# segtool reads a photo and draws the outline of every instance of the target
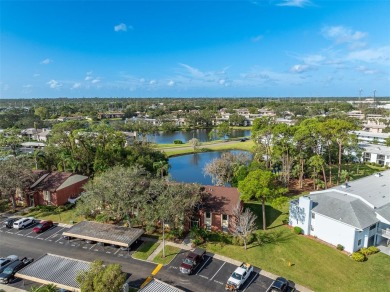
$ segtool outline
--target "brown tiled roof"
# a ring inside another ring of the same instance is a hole
[[[201,188],[204,195],[205,195],[201,209],[205,211],[216,213],[231,215],[233,214],[233,210],[240,201],[240,195],[237,188],[217,186],[205,186]]]
[[[34,190],[43,190],[53,192],[57,190],[69,177],[73,175],[72,173],[66,172],[51,172],[41,181],[36,185],[35,185],[31,188]]]

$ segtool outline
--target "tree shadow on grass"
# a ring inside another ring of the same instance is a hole
[[[274,231],[270,232],[264,231],[257,231],[256,234],[256,238],[254,243],[248,247],[248,249],[253,248],[259,246],[263,246],[267,244],[277,244],[286,243],[295,235],[282,230],[278,230],[280,231]]]
[[[269,205],[265,205],[266,218],[266,222],[267,228],[273,224],[282,214],[282,212],[276,209]],[[257,216],[256,225],[260,228],[262,228],[263,224],[262,206],[261,203],[245,203],[245,207],[249,207],[252,212]],[[278,226],[284,225],[282,223],[282,222]],[[270,228],[273,228],[277,226],[275,226],[274,226]]]

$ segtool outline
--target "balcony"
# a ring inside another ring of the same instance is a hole
[[[390,229],[378,229],[378,233],[377,234],[388,239],[390,239]]]

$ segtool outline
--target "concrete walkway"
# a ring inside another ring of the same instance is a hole
[[[2,291],[9,292],[24,292],[28,290],[25,290],[17,288],[2,284],[0,284],[0,292]]]
[[[174,246],[183,250],[194,250],[191,246],[191,241],[189,238],[185,238],[187,239],[184,239],[182,244],[180,244],[168,241],[165,241],[166,245]],[[238,261],[222,255],[214,254],[213,258],[226,262],[230,263],[236,266],[239,266],[243,263],[240,261]],[[163,247],[162,241],[161,240],[160,244],[152,254],[148,257],[147,261],[153,261],[153,260],[161,251]],[[264,270],[260,270],[259,274],[269,278],[275,280],[278,276],[268,272]],[[298,284],[295,284],[295,288],[299,291],[304,292],[312,292],[312,290]]]

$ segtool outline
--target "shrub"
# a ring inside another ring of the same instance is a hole
[[[257,237],[256,239],[256,234],[252,233],[248,235],[247,240],[247,244],[250,244],[256,241]]]
[[[294,233],[297,234],[301,234],[303,230],[301,230],[303,229],[297,226],[295,226],[294,229]]]
[[[338,244],[337,247],[338,250],[343,251],[344,250],[344,246],[340,244]]]
[[[155,232],[156,231],[156,227],[152,225],[147,225],[145,229],[148,234],[151,234]]]
[[[192,240],[192,244],[196,246],[197,246],[203,243],[203,242],[200,238],[196,238]]]
[[[243,239],[237,236],[235,236],[234,238],[233,236],[232,243],[233,245],[242,246],[244,246],[244,242]]]
[[[371,247],[368,247],[369,252],[370,250],[370,254],[374,254],[379,252],[380,251],[379,248],[378,248],[374,246],[370,246]]]
[[[95,220],[98,222],[106,223],[107,222],[110,220],[109,216],[103,213],[96,215]]]
[[[174,140],[173,143],[176,144],[183,144],[183,141],[181,140]]]
[[[359,262],[364,262],[366,259],[365,255],[360,252],[353,252],[351,256],[354,261]]]
[[[370,250],[369,252],[368,248],[362,248],[358,251],[361,253],[366,257],[370,254]]]
[[[214,232],[207,232],[207,240],[211,242],[221,242],[227,244],[231,244],[232,240],[232,236],[226,233],[218,231]]]

